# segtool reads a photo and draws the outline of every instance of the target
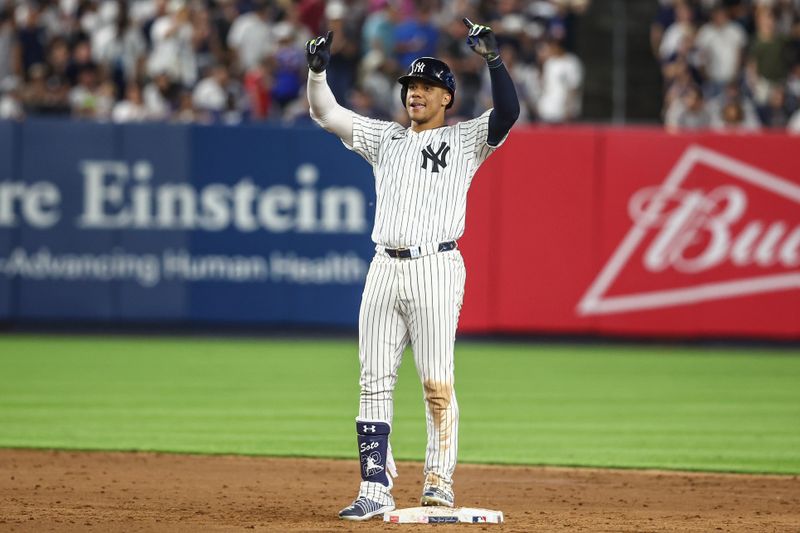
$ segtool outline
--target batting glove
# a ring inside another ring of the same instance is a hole
[[[330,60],[330,48],[333,38],[333,31],[328,31],[325,37],[317,37],[306,42],[306,58],[309,67],[313,72],[320,73],[326,70]]]
[[[475,24],[465,17],[463,21],[468,30],[467,45],[476,53],[484,57],[488,63],[499,57],[499,52],[495,34],[489,26]]]

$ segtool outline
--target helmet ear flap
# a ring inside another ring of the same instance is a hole
[[[401,101],[404,108],[406,107],[406,98],[408,89],[408,85],[407,84],[403,84],[401,90]]]

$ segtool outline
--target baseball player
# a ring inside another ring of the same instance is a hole
[[[373,166],[377,199],[373,239],[377,248],[368,272],[359,314],[360,401],[356,429],[362,480],[357,498],[338,515],[347,520],[366,520],[395,508],[391,490],[396,472],[389,442],[393,413],[392,397],[403,350],[411,342],[426,405],[427,439],[421,505],[454,506],[453,477],[457,457],[458,407],[454,390],[454,341],[465,286],[465,267],[456,243],[464,231],[467,191],[478,168],[504,140],[519,114],[519,105],[513,82],[500,58],[492,29],[466,20],[469,47],[486,59],[490,72],[494,108],[472,120],[445,126],[445,113],[453,104],[456,93],[455,78],[444,61],[424,56],[413,61],[405,75],[399,78],[402,102],[410,119],[411,127],[361,116],[338,105],[325,79],[333,33],[306,42],[306,55],[310,70],[307,89],[311,116],[321,127],[337,135],[348,149],[355,151]]]

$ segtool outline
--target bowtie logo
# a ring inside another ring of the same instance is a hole
[[[446,168],[447,164],[446,159],[450,149],[446,142],[441,142],[439,148],[434,152],[432,145],[430,144],[422,150],[423,160],[421,169],[422,168],[427,170],[428,161],[430,160],[432,167],[431,172],[435,173],[439,173],[439,167]]]

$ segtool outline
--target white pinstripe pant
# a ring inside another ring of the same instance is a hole
[[[458,428],[458,407],[454,390],[454,344],[458,319],[463,299],[465,280],[464,262],[458,249],[411,259],[391,258],[383,252],[377,252],[370,266],[361,303],[359,323],[360,384],[361,388],[359,419],[392,422],[393,412],[392,397],[403,352],[408,342],[412,345],[417,371],[423,385],[427,423],[427,439],[425,474],[433,473],[451,484],[457,458]]]

